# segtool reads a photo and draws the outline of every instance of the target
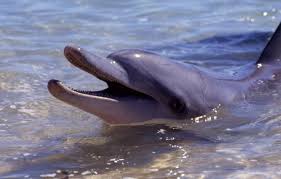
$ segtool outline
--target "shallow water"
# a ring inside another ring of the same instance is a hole
[[[64,0],[60,1],[10,0],[0,2],[0,117],[0,173],[1,177],[16,178],[61,177],[66,176],[92,178],[160,178],[167,177],[192,178],[252,178],[281,177],[281,155],[280,91],[281,83],[277,80],[270,85],[261,85],[248,99],[227,109],[222,107],[209,118],[202,119],[191,124],[188,122],[168,127],[162,125],[146,126],[110,127],[94,116],[67,105],[53,98],[48,92],[46,86],[48,80],[54,78],[64,81],[72,86],[99,89],[106,85],[85,73],[71,66],[63,57],[63,47],[69,43],[81,46],[99,55],[106,55],[115,50],[126,48],[139,48],[148,49],[184,62],[195,64],[215,70],[228,76],[235,76],[237,71],[245,72],[242,66],[255,61],[281,17],[281,3],[273,0],[240,0],[230,1],[216,0],[198,1],[192,0],[187,2],[182,0],[162,2],[141,0],[137,1],[116,1]]]

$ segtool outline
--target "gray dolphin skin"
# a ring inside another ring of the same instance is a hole
[[[281,26],[280,24],[261,54],[260,58],[253,66],[253,73],[240,79],[226,79],[208,72],[194,65],[181,63],[153,53],[141,50],[131,49],[118,51],[111,54],[104,58],[95,55],[83,49],[70,46],[65,46],[64,53],[67,60],[75,66],[93,75],[99,79],[107,83],[108,88],[98,91],[85,91],[74,89],[68,87],[58,80],[50,80],[48,84],[48,90],[54,97],[67,103],[99,117],[109,124],[122,124],[141,123],[152,120],[181,120],[206,114],[219,105],[229,105],[240,99],[243,99],[246,94],[251,92],[251,88],[256,85],[258,80],[270,80],[277,75],[281,70]]]

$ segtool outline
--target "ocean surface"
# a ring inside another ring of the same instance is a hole
[[[182,0],[166,1],[144,0],[105,0],[1,0],[0,5],[0,154],[0,178],[115,178],[133,179],[139,178],[281,178],[281,82],[277,80],[268,85],[261,82],[261,87],[253,91],[249,99],[227,108],[221,106],[217,113],[212,116],[211,120],[203,119],[192,124],[183,122],[174,126],[154,125],[113,127],[105,124],[98,118],[61,102],[50,95],[47,89],[48,79],[59,79],[72,86],[87,89],[104,89],[105,84],[88,74],[72,66],[63,56],[63,48],[69,44],[80,46],[96,54],[103,56],[120,49],[129,48],[137,48],[149,50],[185,63],[191,63],[233,77],[238,71],[247,72],[243,67],[255,62],[270,36],[281,20],[281,2],[276,0],[200,0]]]

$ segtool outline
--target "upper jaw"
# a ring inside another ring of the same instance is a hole
[[[87,72],[104,81],[109,82],[116,82],[124,84],[128,84],[128,79],[126,71],[116,62],[112,59],[102,58],[86,51],[84,49],[71,46],[66,46],[64,50],[64,54],[67,60],[75,66]]]

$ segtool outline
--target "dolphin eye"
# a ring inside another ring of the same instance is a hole
[[[170,102],[169,104],[171,108],[174,112],[180,113],[184,113],[182,112],[186,111],[186,106],[184,102],[180,100],[176,99],[175,99],[171,101]]]

